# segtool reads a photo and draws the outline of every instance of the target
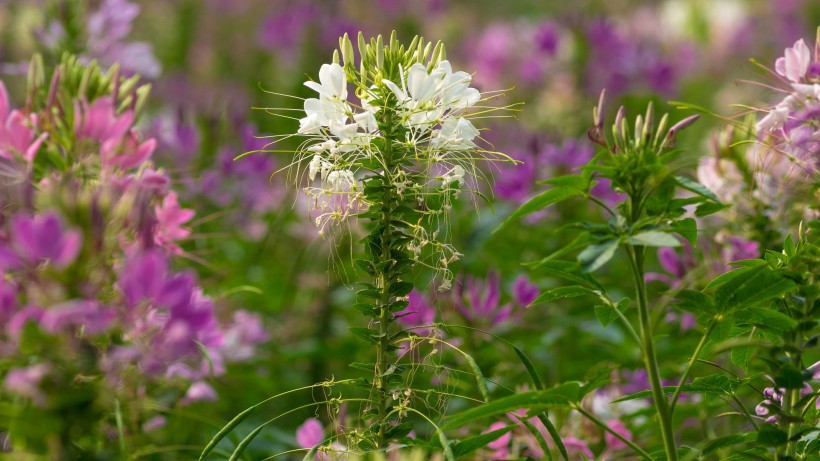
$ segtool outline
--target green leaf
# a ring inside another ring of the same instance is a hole
[[[788,434],[771,424],[765,424],[760,426],[757,435],[757,442],[763,446],[774,447],[786,444],[788,440]]]
[[[794,330],[799,325],[797,321],[782,313],[770,308],[764,307],[751,307],[753,308],[742,309],[734,313],[734,319],[740,323],[746,323],[753,324],[760,328],[774,330],[780,332],[785,332]]]
[[[615,307],[610,305],[595,305],[594,310],[595,314],[601,325],[605,327],[607,326],[619,318],[618,314]]]
[[[398,297],[402,297],[407,295],[411,292],[414,287],[414,284],[410,282],[395,282],[390,285],[390,296]]]
[[[492,233],[495,233],[507,224],[522,217],[545,208],[549,206],[570,198],[582,195],[582,191],[580,190],[567,187],[555,187],[539,194],[526,202],[503,221]]]
[[[542,408],[568,405],[574,401],[574,397],[580,389],[580,385],[576,383],[569,383],[544,391],[533,391],[520,393],[505,397],[480,406],[474,407],[460,413],[450,416],[448,421],[441,429],[454,429],[474,421],[524,408]],[[568,388],[574,385],[574,389]]]
[[[779,387],[790,389],[800,389],[803,387],[804,383],[803,375],[800,370],[791,365],[786,364],[774,378],[775,384]]]
[[[542,390],[545,388],[532,363],[523,351],[518,347],[514,345],[510,344],[514,350],[517,355],[524,365],[529,375],[535,389]]]
[[[737,274],[718,288],[715,294],[715,303],[719,310],[726,311],[738,307],[762,303],[785,293],[794,287],[795,282],[779,273],[775,272],[764,266],[755,267],[736,270]]]
[[[556,260],[542,260],[532,265],[533,269],[537,269],[546,273],[569,280],[604,293],[605,289],[601,283],[592,275],[583,271],[582,273],[580,264],[576,262]]]
[[[640,246],[663,247],[678,247],[682,245],[679,240],[670,234],[660,231],[645,231],[627,237],[627,242],[633,245]]]
[[[570,286],[566,286],[550,289],[544,292],[534,301],[527,307],[530,307],[535,305],[553,301],[559,299],[583,296],[584,295],[589,295],[598,296],[598,293],[588,288],[577,285],[572,285]]]
[[[374,345],[378,343],[378,339],[374,335],[374,331],[367,328],[359,327],[350,327],[349,331],[364,341]]]
[[[457,458],[465,456],[485,446],[501,437],[517,427],[516,425],[510,425],[505,427],[501,428],[469,438],[458,441],[454,441],[451,445],[454,456]]]
[[[743,443],[754,441],[757,434],[753,432],[752,433],[734,434],[709,440],[702,450],[704,455],[707,455],[719,450]]]
[[[237,427],[241,423],[245,420],[245,418],[259,406],[255,405],[248,408],[237,415],[214,436],[205,447],[199,457],[199,461],[202,461],[219,443],[223,439]]]
[[[669,229],[677,233],[683,237],[692,245],[696,245],[697,235],[697,222],[692,218],[687,218],[680,220],[676,221]]]
[[[581,265],[584,272],[593,272],[604,265],[613,257],[619,246],[619,241],[616,239],[611,239],[588,247],[578,255],[578,260]]]
[[[478,386],[483,399],[485,403],[489,401],[489,394],[485,379],[481,370],[476,362],[473,357],[466,353],[463,354],[470,367],[473,372]]]
[[[707,294],[701,292],[690,290],[683,290],[677,294],[678,302],[677,306],[684,310],[698,314],[704,313],[713,314],[717,312],[714,303],[713,298]]]
[[[730,205],[723,204],[710,201],[700,204],[695,210],[695,216],[700,217],[704,217],[716,213],[725,209],[730,208]]]
[[[673,176],[674,180],[683,188],[702,196],[708,198],[719,205],[720,201],[714,193],[706,187],[701,184],[697,182],[681,176]]]
[[[395,439],[407,436],[411,432],[413,428],[413,422],[406,421],[394,426],[389,427],[385,432],[385,437],[388,439]]]
[[[584,175],[567,175],[550,178],[550,179],[537,182],[540,184],[547,184],[559,187],[567,188],[585,192],[588,190],[590,183],[590,174]]]
[[[748,373],[750,362],[754,355],[755,351],[755,347],[749,346],[740,346],[732,348],[731,353],[731,360],[734,365],[739,367]]]

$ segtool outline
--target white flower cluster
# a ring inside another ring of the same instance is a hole
[[[309,81],[304,84],[318,93],[318,97],[306,99],[304,103],[305,117],[301,118],[298,133],[306,137],[302,150],[310,158],[307,175],[311,185],[304,190],[320,214],[316,221],[321,233],[328,220],[342,221],[354,211],[367,205],[361,201],[361,188],[356,179],[356,174],[364,162],[379,161],[379,152],[372,142],[382,136],[376,117],[380,109],[371,103],[375,100],[385,101],[387,94],[393,93],[397,102],[395,107],[391,108],[396,117],[393,123],[402,124],[406,129],[405,139],[396,140],[416,152],[415,159],[423,169],[440,162],[443,166],[427,181],[438,182],[442,190],[449,190],[452,183],[464,184],[468,170],[457,164],[466,152],[476,149],[475,139],[480,133],[463,114],[464,110],[475,105],[482,97],[477,89],[470,87],[472,77],[465,72],[453,72],[449,61],[442,61],[429,72],[426,66],[417,63],[406,69],[399,67],[400,81],[381,80],[381,87],[359,88],[360,104],[348,102],[348,80],[344,68],[336,63],[322,65],[319,74],[319,82]],[[397,188],[403,192],[409,186],[403,177],[400,184],[397,177]],[[416,192],[427,184],[410,186]]]

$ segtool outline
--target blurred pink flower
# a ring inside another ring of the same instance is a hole
[[[632,441],[632,434],[622,421],[618,420],[612,420],[607,422],[608,427],[628,440]],[[608,450],[616,450],[628,447],[625,443],[609,432],[605,432],[605,439]]]
[[[10,392],[29,399],[36,405],[41,406],[45,405],[46,401],[46,395],[40,388],[40,384],[43,378],[49,373],[50,369],[48,365],[42,363],[20,368],[14,368],[8,371],[3,382],[3,387]]]
[[[10,106],[8,94],[4,84],[0,81],[0,158],[14,159],[16,154],[22,156],[27,162],[32,163],[43,141],[47,137],[45,132],[35,139],[35,128],[37,124],[37,117],[33,115],[25,115],[18,110],[10,110]]]
[[[159,246],[167,249],[173,253],[181,253],[182,251],[175,242],[189,236],[191,232],[188,228],[182,227],[182,225],[192,219],[195,214],[193,210],[181,208],[178,202],[176,192],[171,192],[165,196],[161,205],[155,207],[155,211],[157,220],[154,236],[154,242]]]
[[[299,447],[304,448],[312,448],[320,444],[324,441],[324,429],[321,423],[314,418],[308,418],[302,425],[297,428],[296,437]]]

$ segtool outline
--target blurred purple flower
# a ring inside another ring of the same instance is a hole
[[[539,154],[540,160],[543,164],[553,167],[563,167],[571,169],[586,165],[595,153],[592,145],[587,139],[567,139],[561,144],[549,144],[544,147]]]
[[[396,318],[399,323],[408,328],[413,328],[412,332],[422,336],[427,336],[431,333],[431,328],[414,328],[434,324],[436,317],[436,311],[422,293],[414,289],[408,294],[409,304],[405,309],[396,313]]]
[[[611,95],[639,89],[646,89],[668,95],[675,92],[677,81],[677,71],[671,60],[667,60],[660,54],[660,50],[643,40],[633,41],[613,24],[606,20],[594,20],[587,25],[586,35],[590,50],[586,73],[588,90],[596,95],[603,87]]]
[[[2,270],[0,270],[0,325],[7,325],[13,314],[16,310],[17,304],[17,287],[2,276]]]
[[[159,429],[163,427],[167,424],[167,418],[161,415],[159,415],[151,418],[146,421],[141,427],[143,432],[148,433]]]
[[[752,259],[760,257],[759,243],[755,241],[751,241],[737,236],[728,236],[721,254],[723,262],[726,264],[736,261],[747,259]]]
[[[304,29],[317,19],[319,12],[315,5],[304,2],[285,9],[278,9],[273,13],[265,18],[259,31],[259,39],[262,46],[287,56],[292,56],[301,46],[304,35]]]
[[[210,385],[203,381],[197,381],[190,386],[180,403],[183,405],[187,405],[195,402],[206,401],[217,401],[217,395],[214,389]]]
[[[503,322],[509,318],[512,312],[512,307],[509,303],[499,307],[500,297],[500,275],[496,272],[490,271],[485,280],[480,280],[470,276],[463,278],[460,285],[455,291],[455,305],[459,313],[470,323],[481,323],[488,324],[493,326]]]
[[[256,345],[267,341],[270,337],[269,333],[267,332],[259,315],[243,310],[238,310],[233,315],[233,321],[224,331],[224,341],[221,350],[225,359],[236,361],[240,361],[247,360],[253,357]]]
[[[26,306],[14,313],[6,326],[6,331],[8,335],[14,338],[18,337],[28,322],[40,323],[39,322],[43,315],[43,309],[35,306]]]
[[[132,74],[137,73],[149,78],[157,78],[162,70],[159,62],[153,54],[150,44],[142,42],[124,42],[125,37],[132,31],[132,23],[140,11],[140,6],[127,0],[104,0],[98,10],[89,15],[87,22],[88,41],[87,46],[88,58],[97,59],[103,64],[109,66],[119,62],[126,73]]]
[[[537,50],[547,55],[552,55],[556,52],[560,38],[557,30],[554,24],[547,22],[548,23],[543,23],[538,26],[535,32],[535,41]]]
[[[530,283],[529,278],[523,274],[515,279],[513,286],[513,297],[515,301],[519,306],[526,307],[530,305],[538,297],[539,289],[537,285]]]
[[[96,301],[88,300],[70,301],[56,305],[44,310],[39,322],[42,329],[50,333],[60,333],[65,331],[70,327],[81,327],[85,333],[93,335],[105,332],[116,320],[116,311]]]
[[[78,230],[64,228],[58,215],[51,211],[33,217],[18,213],[11,218],[11,241],[13,247],[21,258],[32,264],[37,264],[43,260],[47,261],[56,268],[64,268],[71,264],[76,258],[82,245],[82,236]]]
[[[3,384],[4,388],[10,392],[29,399],[36,405],[43,406],[46,404],[46,395],[40,388],[40,384],[44,377],[49,373],[50,369],[48,365],[40,363],[26,367],[10,369],[6,375]]]
[[[514,165],[505,165],[501,167],[495,177],[494,194],[499,198],[519,203],[522,203],[531,196],[537,173],[536,157],[523,152],[511,152],[509,155],[514,159],[523,161],[523,163]]]

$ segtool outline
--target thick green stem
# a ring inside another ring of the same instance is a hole
[[[644,248],[628,245],[627,250],[636,288],[643,358],[649,379],[654,404],[659,421],[664,447],[668,461],[677,461],[677,452],[672,425],[670,408],[662,387],[654,344],[651,321],[644,278]]]
[[[393,216],[391,211],[393,198],[392,180],[393,156],[393,149],[392,140],[387,137],[384,150],[385,169],[383,173],[383,184],[385,188],[380,219],[381,235],[381,269],[377,271],[377,282],[380,290],[378,326],[379,334],[376,346],[377,364],[375,371],[374,382],[376,388],[377,416],[377,443],[379,448],[384,448],[388,444],[385,435],[386,420],[388,413],[387,391],[385,383],[389,366],[388,353],[389,347],[389,333],[388,328],[391,322],[390,299],[390,283],[389,276],[392,245],[391,229]],[[388,123],[390,123],[390,118],[388,114]]]

